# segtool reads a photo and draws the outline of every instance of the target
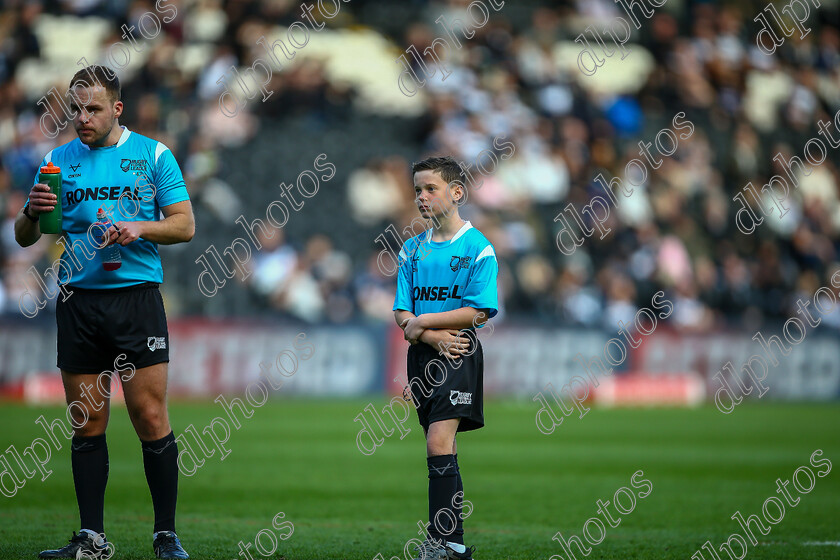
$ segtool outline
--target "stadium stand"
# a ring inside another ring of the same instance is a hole
[[[840,107],[840,40],[838,6],[827,2],[814,16],[812,32],[802,40],[788,40],[771,59],[757,51],[752,15],[762,8],[761,2],[690,2],[662,7],[632,38],[626,61],[610,60],[599,75],[584,77],[575,64],[581,46],[573,40],[591,23],[608,21],[624,13],[609,0],[508,3],[448,60],[454,73],[444,82],[433,76],[414,98],[403,97],[396,86],[397,56],[413,43],[421,50],[441,32],[435,18],[455,19],[468,2],[395,2],[352,0],[283,69],[275,69],[268,101],[251,100],[234,120],[219,113],[217,79],[233,65],[244,68],[266,53],[255,40],[275,37],[299,17],[298,2],[173,2],[180,14],[121,71],[127,110],[123,125],[166,142],[182,164],[196,209],[197,235],[189,245],[163,249],[167,306],[172,316],[274,315],[305,322],[390,319],[375,306],[393,292],[394,279],[376,272],[371,263],[380,249],[373,240],[392,222],[401,230],[415,215],[407,163],[432,152],[450,152],[470,162],[499,135],[514,141],[517,150],[472,196],[466,214],[498,248],[505,313],[594,327],[631,315],[661,289],[676,299],[673,328],[707,333],[723,326],[751,327],[792,315],[795,298],[826,284],[838,265],[840,159],[835,151],[791,193],[789,216],[769,215],[753,235],[737,235],[733,198],[749,181],[760,187],[781,170],[773,162],[774,154],[801,155],[804,142],[817,135],[817,120],[833,120]],[[148,1],[7,2],[0,22],[0,106],[0,208],[5,209],[0,238],[0,307],[13,316],[30,265],[42,271],[58,254],[50,240],[24,252],[14,242],[10,227],[44,152],[74,137],[71,129],[50,140],[40,132],[38,99],[53,86],[63,90],[80,57],[100,63],[105,48],[122,39],[111,31],[155,8]],[[234,219],[264,217],[266,206],[278,196],[278,180],[293,181],[322,152],[337,166],[336,174],[300,212],[291,215],[280,247],[254,255],[252,278],[230,280],[221,298],[207,298],[196,291],[197,257],[212,244],[223,249],[244,232]],[[620,176],[627,161],[639,155],[633,138],[651,139],[682,110],[698,129],[611,217],[606,239],[590,238],[570,256],[561,255],[554,241],[559,225],[552,220],[571,202],[579,209],[600,192],[595,176]],[[840,325],[834,313],[825,320],[836,328]]]

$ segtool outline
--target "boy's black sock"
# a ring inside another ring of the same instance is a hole
[[[81,529],[88,529],[99,534],[104,533],[104,499],[109,470],[109,462],[106,438],[105,434],[94,436],[73,436],[71,443],[71,461],[74,485],[79,509]]]
[[[427,530],[431,538],[440,540],[445,542],[453,536],[457,522],[452,503],[457,487],[457,465],[453,454],[435,456],[427,458],[429,485],[429,520],[430,524]]]
[[[145,473],[152,499],[155,517],[154,532],[163,531],[175,531],[175,515],[178,485],[178,448],[174,433],[170,431],[168,435],[158,440],[149,442],[141,441]]]
[[[462,511],[462,505],[464,501],[462,480],[457,460],[457,454],[455,454],[454,458],[456,473],[456,493],[460,493],[458,498],[456,498],[455,502],[458,506],[453,508],[453,512],[456,518],[456,526],[453,534],[449,536],[447,540],[454,543],[464,544],[464,538],[463,521],[461,517]]]

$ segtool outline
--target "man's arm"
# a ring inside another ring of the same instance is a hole
[[[116,227],[120,230],[118,235],[115,229],[111,231],[111,240],[125,246],[139,238],[163,245],[173,244],[190,241],[193,237],[195,232],[195,223],[191,203],[189,199],[160,208],[166,219],[154,221],[117,222]]]
[[[39,222],[33,222],[23,214],[23,208],[17,214],[14,225],[15,239],[18,244],[22,247],[27,247],[32,245],[40,239],[41,235]],[[32,213],[30,207],[30,213]]]
[[[56,195],[50,192],[49,186],[40,183],[34,185],[31,190],[29,196],[29,204],[28,213],[35,217],[39,217],[41,213],[52,211],[55,207],[57,200]],[[39,240],[41,236],[40,225],[39,220],[34,222],[24,215],[22,208],[16,217],[14,227],[15,239],[18,244],[23,247],[27,247],[33,244]]]

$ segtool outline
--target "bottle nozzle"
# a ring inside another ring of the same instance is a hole
[[[61,172],[60,167],[56,166],[50,161],[47,165],[40,168],[41,173],[48,174],[57,174]]]

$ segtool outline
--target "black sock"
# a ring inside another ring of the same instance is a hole
[[[163,531],[175,531],[175,514],[177,498],[178,476],[178,448],[174,433],[170,431],[168,435],[158,440],[149,442],[141,441],[145,473],[152,499],[155,517],[154,532]]]
[[[457,469],[454,454],[427,457],[429,485],[429,520],[430,524],[427,530],[430,537],[444,541],[448,541],[454,532],[456,521],[452,504],[457,485]]]
[[[457,521],[455,530],[448,540],[453,543],[464,544],[464,538],[463,521],[461,517],[462,511],[462,505],[464,500],[462,479],[457,461],[457,454],[455,454],[454,459],[456,471],[456,479],[457,483],[456,488],[456,493],[459,493],[460,498],[456,499],[455,503],[460,505],[452,509]]]
[[[71,460],[74,484],[80,515],[80,528],[91,530],[99,534],[104,533],[104,499],[109,469],[109,463],[106,437],[104,433],[100,435],[87,437],[73,436],[71,444]]]

